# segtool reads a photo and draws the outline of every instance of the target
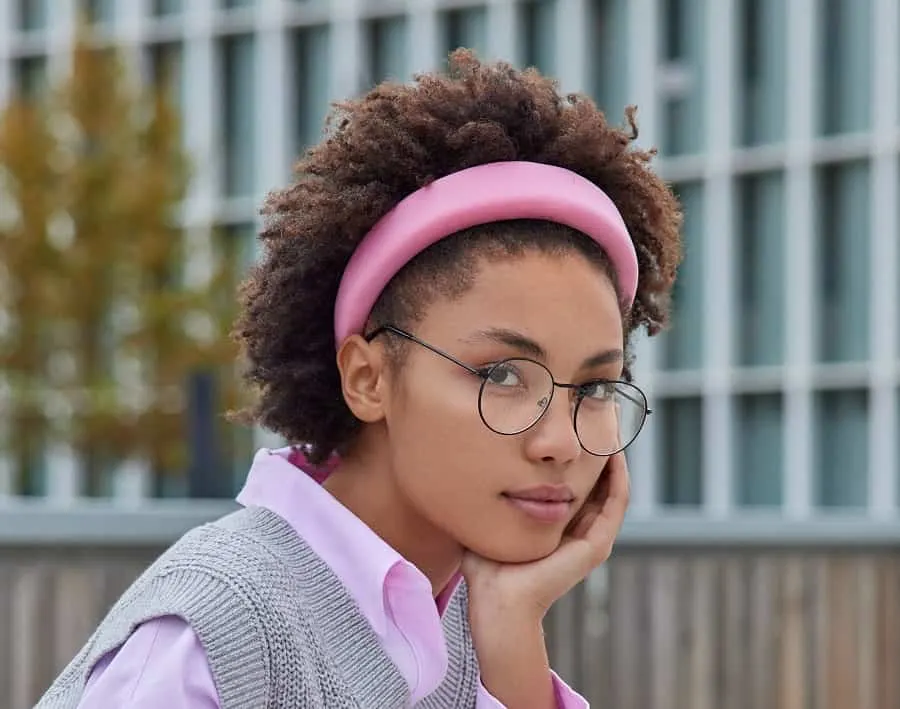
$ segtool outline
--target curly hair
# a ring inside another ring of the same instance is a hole
[[[639,286],[633,306],[624,316],[626,339],[641,326],[652,335],[667,324],[671,291],[681,257],[681,212],[675,196],[649,166],[655,152],[636,149],[635,108],[626,109],[626,127],[612,126],[589,98],[579,95],[560,96],[556,82],[531,69],[520,72],[506,63],[482,64],[469,49],[451,53],[448,72],[416,75],[412,84],[383,83],[360,98],[337,104],[327,123],[327,136],[298,161],[294,183],[269,195],[264,205],[263,256],[240,288],[241,310],[234,332],[247,364],[244,376],[255,393],[254,402],[238,416],[242,421],[260,425],[306,448],[315,464],[350,445],[360,425],[342,399],[333,330],[334,305],[341,275],[354,249],[373,225],[405,196],[441,177],[477,164],[522,159],[564,167],[590,180],[606,192],[619,209],[635,245],[639,263]],[[600,249],[587,237],[561,225],[534,221],[478,226],[442,240],[415,258],[392,280],[373,310],[369,325],[389,322],[402,327],[418,319],[434,297],[454,297],[470,286],[478,259],[520,253],[526,249],[580,252],[613,276]]]

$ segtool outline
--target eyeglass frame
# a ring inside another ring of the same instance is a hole
[[[581,449],[590,455],[597,457],[610,457],[627,449],[638,437],[646,423],[647,418],[653,413],[645,393],[636,384],[620,379],[597,378],[581,384],[557,382],[553,374],[546,365],[532,358],[519,356],[505,358],[492,364],[486,369],[476,369],[443,350],[424,341],[411,333],[389,324],[379,326],[363,338],[369,343],[384,333],[390,333],[415,343],[462,368],[482,380],[478,396],[478,408],[479,416],[486,427],[495,434],[503,436],[517,436],[529,430],[542,420],[549,408],[557,388],[576,391],[577,402],[572,415],[572,424]],[[526,361],[537,365],[546,371],[552,385],[548,400],[537,417],[529,424],[520,430],[510,433],[498,431],[487,422],[484,415],[482,403],[484,387],[488,383],[490,375],[496,368],[511,361]],[[597,454],[588,449],[583,443],[577,427],[577,415],[585,396],[577,391],[598,383],[624,385],[640,394],[641,400],[637,401],[618,389],[619,393],[636,404],[642,404],[644,412],[639,425],[631,439],[626,445],[610,453]]]

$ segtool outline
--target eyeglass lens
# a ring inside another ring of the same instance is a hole
[[[479,404],[480,412],[485,424],[497,433],[509,435],[520,433],[531,427],[541,418],[553,395],[554,385],[551,373],[537,362],[521,359],[510,359],[494,365],[486,374],[481,388]],[[640,390],[627,383],[599,381],[570,391],[575,397],[574,423],[581,445],[589,452],[596,455],[610,455],[628,446],[636,437],[644,423],[647,411],[646,401]]]

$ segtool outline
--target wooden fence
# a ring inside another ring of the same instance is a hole
[[[605,569],[558,604],[546,626],[555,669],[590,699],[592,707],[630,709],[891,709],[900,705],[900,552],[888,546],[768,546],[631,545],[622,543]],[[0,709],[29,709],[63,665],[71,658],[109,605],[157,553],[158,547],[9,546],[0,548]]]
[[[559,669],[599,707],[628,709],[884,709],[900,707],[900,554],[892,550],[733,549],[620,551],[608,567],[606,593],[593,599],[581,588],[554,611],[551,649]]]

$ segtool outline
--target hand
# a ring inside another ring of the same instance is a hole
[[[623,521],[629,498],[628,470],[623,452],[609,459],[600,480],[583,507],[566,530],[560,546],[545,558],[523,564],[505,564],[489,560],[468,552],[463,560],[462,571],[467,583],[469,599],[469,621],[483,685],[500,702],[511,709],[522,707],[556,707],[556,701],[542,629],[542,621],[551,605],[608,558]]]
[[[624,518],[629,498],[629,478],[625,454],[620,452],[610,458],[598,483],[580,512],[568,527],[558,548],[544,559],[520,564],[505,564],[492,561],[467,552],[462,565],[462,572],[469,588],[470,612],[479,610],[471,606],[483,606],[487,618],[497,613],[511,611],[526,617],[543,618],[553,603],[586,577],[592,570],[608,559]]]

